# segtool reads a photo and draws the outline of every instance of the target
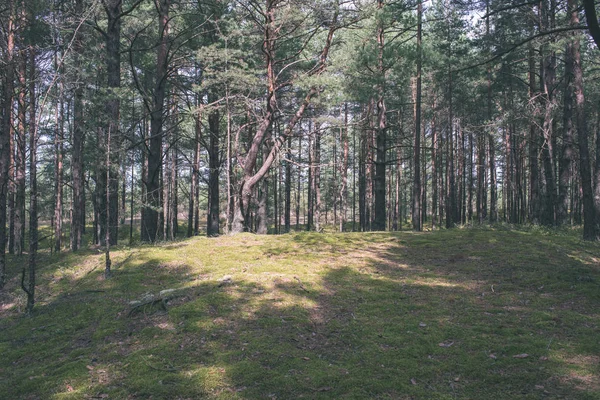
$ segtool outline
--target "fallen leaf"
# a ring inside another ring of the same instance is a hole
[[[460,377],[456,377],[455,379],[454,377],[454,382],[459,382],[460,381]]]
[[[422,322],[420,322],[419,325],[419,327],[425,327],[428,325]]]
[[[91,371],[94,370],[94,367],[90,365],[87,365],[86,368]]]
[[[530,356],[526,353],[521,353],[523,354],[518,354],[513,356],[513,358],[523,359],[528,357]]]
[[[310,360],[310,358],[308,357],[302,357],[302,359],[306,361]]]
[[[326,392],[332,390],[332,387],[322,387],[317,389],[316,390],[316,391],[321,392]]]
[[[545,356],[542,356],[538,359],[541,361],[547,361],[548,359],[549,358]]]
[[[489,357],[493,359],[497,359],[497,356],[496,355],[492,353],[492,354],[489,355]]]
[[[417,381],[413,378],[412,377],[410,381],[412,385],[417,385]]]
[[[453,341],[447,342],[448,341],[440,343],[439,344],[440,347],[444,347],[446,348],[450,347],[455,344],[454,343]]]
[[[535,385],[535,389],[542,390],[544,389],[544,386],[540,385]]]
[[[71,385],[67,385],[66,388],[67,388],[67,392],[73,392],[74,390],[74,389]]]

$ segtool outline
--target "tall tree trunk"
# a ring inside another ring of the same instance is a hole
[[[457,215],[456,210],[456,196],[455,179],[454,156],[454,148],[453,141],[454,131],[453,100],[453,89],[452,72],[449,67],[449,89],[448,93],[449,103],[448,121],[447,140],[447,185],[446,216],[446,228],[452,228],[456,222]]]
[[[196,210],[198,201],[197,190],[199,184],[200,150],[201,128],[201,114],[194,115],[195,124],[194,127],[195,139],[193,143],[194,154],[193,159],[193,163],[191,167],[191,179],[189,196],[188,219],[187,236],[191,237],[198,234],[198,227],[195,223]]]
[[[417,12],[417,67],[415,99],[415,127],[413,147],[413,165],[414,169],[413,174],[412,214],[412,224],[415,231],[422,231],[421,218],[421,163],[420,159],[421,153],[421,84],[422,52],[422,48],[421,44],[422,38],[422,2],[419,2]]]
[[[209,129],[209,147],[208,151],[209,161],[209,181],[208,185],[209,205],[209,211],[207,217],[207,236],[211,237],[219,235],[219,221],[220,207],[219,186],[220,164],[219,144],[220,134],[220,114],[218,110],[214,110],[208,115]]]
[[[82,239],[83,202],[85,201],[83,194],[84,178],[83,159],[84,127],[84,119],[83,86],[78,78],[74,94],[74,113],[72,139],[72,158],[71,162],[73,197],[73,210],[71,222],[70,247],[72,251],[76,251],[81,247]],[[77,29],[73,42],[73,49],[76,65],[78,65],[82,57],[83,47],[83,35],[80,29]],[[83,15],[83,0],[76,0],[75,5],[75,12],[77,16]],[[81,75],[79,69],[76,69],[77,76]]]
[[[540,195],[539,192],[539,178],[538,155],[539,150],[538,145],[539,139],[536,124],[533,120],[530,124],[529,143],[529,155],[530,191],[529,202],[530,206],[529,215],[530,222],[535,223],[540,223],[539,214]],[[535,88],[535,64],[533,47],[530,46],[529,51],[529,96],[530,102],[535,102],[536,91]]]
[[[64,139],[64,119],[63,80],[60,78],[59,91],[56,107],[55,119],[56,123],[54,138],[55,165],[54,188],[54,251],[58,253],[62,248],[62,237],[63,233],[62,229],[63,219],[63,161]],[[58,63],[56,65],[58,69]]]
[[[295,216],[296,218],[296,230],[300,229],[299,228],[300,214],[301,199],[302,187],[302,168],[300,164],[302,160],[302,136],[299,136],[298,141],[298,158],[299,162],[298,167],[298,179],[297,183],[296,202]]]
[[[386,178],[387,126],[385,96],[386,73],[386,69],[384,65],[385,30],[383,24],[383,14],[378,19],[377,25],[378,65],[377,103],[376,148],[376,159],[374,163],[374,214],[372,230],[377,231],[383,231],[386,227]],[[382,10],[384,6],[384,0],[378,0],[377,5],[378,9]]]
[[[475,149],[474,146],[474,140],[473,133],[469,131],[469,171],[467,203],[467,221],[472,224],[473,222],[473,200],[474,178],[474,160],[473,158]]]
[[[594,190],[595,200],[596,204],[600,203],[600,108],[596,108],[596,154],[594,176]],[[600,207],[597,206],[597,218],[600,218]]]
[[[26,71],[27,53],[23,51],[20,57],[18,73],[19,84],[18,101],[18,124],[16,140],[15,153],[15,212],[14,237],[15,253],[20,256],[23,252],[25,243],[25,203],[26,189],[25,185],[26,169],[26,143],[27,139],[26,126],[26,94],[27,90],[26,77]]]
[[[342,160],[340,167],[341,183],[339,197],[340,195],[340,208],[339,231],[344,232],[346,228],[345,227],[347,220],[348,196],[348,161],[349,153],[348,130],[348,104],[344,103],[344,123],[341,134],[341,144],[343,148]]]
[[[434,98],[432,109],[431,131],[432,139],[431,176],[432,174],[432,211],[431,226],[432,230],[435,230],[437,221],[436,220],[438,216],[438,144],[438,134],[436,122],[436,103]]]
[[[110,165],[117,167],[120,163],[121,137],[119,132],[120,102],[118,91],[120,87],[120,46],[122,7],[122,0],[102,0],[107,17],[107,27],[105,32],[106,46],[106,62],[108,97],[105,107],[105,120],[100,140],[106,142],[108,135],[112,137],[111,148],[114,154],[110,154],[111,160]],[[104,237],[109,237],[112,244],[117,244],[119,223],[119,170],[115,167],[107,175],[103,169],[106,165],[104,154],[99,161],[98,187],[99,192],[97,199],[100,205],[100,240],[104,241]],[[110,185],[111,196],[107,198],[105,190]],[[110,220],[106,218],[105,212],[110,208]],[[110,181],[105,184],[104,180],[107,176]],[[109,204],[106,208],[104,202],[108,200]],[[109,236],[105,235],[105,230],[109,230]]]
[[[583,80],[583,75],[580,52],[580,41],[575,39],[572,43],[573,64],[575,108],[575,112],[579,145],[580,160],[579,171],[580,172],[583,201],[584,225],[583,238],[586,240],[597,240],[599,235],[596,217],[598,211],[595,207],[594,194],[592,188],[591,166],[590,161],[588,143],[588,130],[585,112],[585,102]],[[577,0],[568,0],[568,5],[571,12],[571,26],[579,26],[579,16],[577,10]]]
[[[565,86],[563,98],[563,140],[559,168],[559,195],[557,203],[558,207],[558,223],[563,224],[568,222],[569,202],[569,197],[568,193],[571,180],[572,161],[575,155],[573,146],[574,142],[573,110],[574,104],[574,86],[573,82],[574,78],[574,61],[573,46],[574,42],[579,41],[578,36],[571,33],[571,40],[567,43],[565,51],[565,65],[564,78]],[[577,11],[569,9],[569,14]],[[597,151],[596,156],[598,160],[599,155]],[[568,4],[572,7],[574,2]]]
[[[314,166],[313,168],[314,160],[314,142],[313,137],[314,133],[312,130],[312,122],[313,121],[309,120],[309,130],[308,153],[308,174],[307,197],[307,213],[306,230],[311,231],[314,226]]]
[[[544,225],[551,226],[555,225],[555,218],[556,192],[554,166],[554,109],[556,106],[553,92],[554,92],[556,69],[556,58],[554,50],[547,48],[550,46],[543,46],[540,52],[542,58],[540,64],[540,90],[542,95],[540,99],[542,103],[543,111],[542,129],[544,142],[542,148],[542,161],[544,176],[544,201],[541,216],[541,221]],[[549,8],[547,8],[547,1],[540,1],[541,10],[540,29],[542,31],[554,28],[555,1],[551,0]],[[555,41],[551,38],[550,47]]]
[[[285,200],[284,223],[284,232],[288,233],[291,229],[291,197],[292,175],[292,153],[291,149],[292,143],[292,138],[290,135],[287,140],[287,146],[285,166]]]
[[[38,140],[36,114],[35,78],[35,52],[33,47],[29,47],[30,67],[29,88],[30,100],[29,104],[30,110],[30,121],[29,128],[30,134],[29,138],[30,148],[30,161],[29,168],[30,172],[29,219],[29,240],[28,269],[27,273],[28,277],[27,284],[25,284],[24,280],[26,272],[24,267],[22,274],[21,286],[27,295],[27,304],[26,309],[28,314],[31,314],[35,303],[36,262],[38,243],[38,235],[37,194],[37,144]]]
[[[256,221],[257,225],[256,230],[256,234],[267,234],[268,232],[269,219],[268,206],[268,202],[271,179],[267,174],[257,186],[259,192],[258,197],[256,216]],[[267,157],[269,152],[268,143],[272,133],[268,132],[265,143],[263,145],[263,159]]]
[[[490,124],[488,138],[489,165],[490,187],[490,198],[489,221],[492,223],[497,221],[497,193],[495,159],[495,141],[492,126],[492,80],[491,65],[488,63],[487,74],[487,123]],[[489,0],[486,0],[487,15],[486,20],[486,32],[489,37],[490,34],[490,25]]]
[[[148,160],[148,176],[146,184],[147,202],[142,223],[142,241],[153,242],[159,238],[159,211],[161,207],[161,188],[160,183],[162,171],[163,117],[167,77],[169,42],[169,8],[170,0],[155,0],[158,12],[158,31],[160,39],[157,49],[157,66],[152,100],[151,121]]]
[[[321,124],[316,122],[315,127],[314,161],[313,159],[314,167],[314,176],[313,180],[314,188],[314,214],[315,222],[314,227],[317,232],[321,232],[321,210],[322,206],[321,201],[321,154]]]
[[[5,256],[7,236],[6,233],[8,188],[9,184],[10,158],[12,150],[10,146],[10,140],[12,121],[12,112],[14,77],[13,53],[14,47],[14,1],[8,1],[9,17],[6,23],[7,45],[5,53],[4,77],[2,99],[2,127],[0,131],[0,288],[1,290],[6,282],[6,260]]]

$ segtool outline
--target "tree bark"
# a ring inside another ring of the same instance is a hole
[[[9,180],[10,156],[12,150],[10,146],[10,140],[12,121],[12,112],[14,77],[13,55],[14,45],[14,2],[11,0],[8,2],[9,14],[9,18],[6,24],[7,40],[7,45],[5,53],[4,80],[2,85],[4,89],[2,96],[2,127],[0,131],[0,289],[2,289],[7,280],[6,275],[6,254],[5,256],[7,237],[6,227],[7,217],[7,203]]]
[[[599,235],[596,217],[598,211],[595,207],[598,203],[594,198],[592,187],[591,169],[588,142],[588,130],[585,112],[585,102],[583,80],[583,74],[580,53],[580,40],[574,40],[572,44],[573,58],[573,79],[575,103],[575,112],[579,145],[579,168],[581,183],[583,201],[584,225],[583,236],[584,240],[597,240]],[[576,0],[568,0],[569,11],[571,9],[571,25],[576,27],[579,23],[579,19]]]
[[[150,131],[148,161],[148,177],[146,183],[147,202],[142,223],[142,241],[153,242],[159,238],[159,211],[161,207],[161,188],[160,184],[162,171],[163,117],[167,77],[169,42],[169,0],[155,0],[158,12],[158,25],[159,41],[157,49],[157,63],[152,102]]]
[[[73,208],[71,224],[70,247],[72,251],[76,251],[81,247],[82,238],[83,203],[85,200],[83,194],[84,177],[83,158],[84,128],[84,117],[83,86],[80,82],[80,70],[75,70],[77,82],[74,93],[74,112],[72,142],[72,158],[71,162],[73,195]],[[76,65],[78,65],[82,57],[83,47],[83,33],[81,29],[77,29],[73,42],[73,49]],[[75,5],[75,12],[77,16],[83,15],[83,0],[76,0]]]
[[[573,120],[574,94],[574,88],[573,83],[574,75],[573,64],[574,60],[573,47],[574,42],[580,40],[576,35],[570,34],[571,40],[567,43],[565,51],[565,64],[564,79],[565,85],[563,99],[563,141],[562,145],[559,169],[559,194],[557,203],[558,207],[557,212],[558,216],[557,220],[559,224],[564,224],[568,221],[569,203],[569,188],[572,177],[571,174],[572,167],[571,165],[575,155],[573,146],[574,132]],[[575,10],[569,10],[569,15]],[[570,6],[575,5],[571,2]]]
[[[17,134],[15,142],[15,202],[14,237],[15,254],[22,255],[25,243],[25,203],[26,189],[25,185],[26,173],[26,143],[27,139],[26,124],[26,110],[27,106],[26,101],[27,86],[26,79],[26,69],[27,53],[23,51],[20,57],[18,73],[19,84],[18,103],[18,123]]]
[[[25,285],[24,279],[26,272],[23,268],[21,285],[27,296],[26,312],[31,315],[35,302],[36,262],[38,243],[38,230],[37,199],[38,194],[37,185],[37,144],[38,140],[36,114],[35,78],[35,52],[33,47],[29,47],[29,52],[30,64],[29,91],[30,99],[29,103],[30,111],[30,121],[29,128],[30,134],[29,138],[30,148],[30,158],[29,169],[30,175],[29,216],[29,248],[27,274],[28,276],[27,285]]]
[[[376,159],[374,163],[374,183],[373,187],[374,207],[374,214],[372,230],[377,231],[383,231],[386,227],[386,179],[387,125],[385,95],[386,75],[386,68],[384,64],[385,32],[383,24],[383,15],[380,15],[377,22],[377,44],[378,48],[377,63],[378,80],[377,87],[377,121],[375,130],[376,142]],[[383,13],[384,1],[378,0],[377,6],[381,13]]]
[[[583,2],[586,18],[587,23],[589,31],[595,42],[598,48],[600,49],[600,24],[599,24],[595,6],[595,0],[583,0]]]
[[[422,51],[422,47],[421,43],[422,39],[422,2],[419,1],[417,11],[417,68],[416,79],[415,102],[415,122],[414,126],[415,128],[413,146],[413,165],[414,169],[413,174],[412,212],[412,224],[415,231],[422,231],[421,206],[421,162],[420,158],[421,154],[421,86]]]
[[[340,167],[341,183],[339,197],[340,195],[340,208],[339,231],[344,232],[346,228],[345,227],[347,220],[348,196],[348,163],[349,153],[348,130],[348,104],[344,103],[344,126],[342,127],[341,138],[341,144],[343,147],[342,161]]]
[[[63,141],[64,131],[63,112],[64,114],[63,103],[63,98],[62,81],[60,84],[59,97],[56,106],[56,124],[54,136],[55,167],[54,186],[54,251],[58,253],[62,248],[63,199],[63,152],[64,146]]]
[[[535,224],[540,222],[539,215],[539,210],[540,198],[539,189],[538,144],[539,140],[537,128],[535,123],[533,120],[530,124],[529,141],[529,171],[530,175],[529,218],[530,222]],[[536,91],[535,88],[535,64],[533,47],[529,47],[529,96],[530,102],[535,102]]]
[[[285,166],[285,199],[284,222],[284,232],[286,233],[290,232],[291,228],[291,198],[292,176],[292,153],[291,149],[292,143],[292,138],[290,135],[287,140],[287,146]]]
[[[315,127],[314,161],[313,159],[314,167],[314,176],[313,180],[314,190],[314,216],[315,220],[314,223],[315,231],[321,232],[321,210],[322,206],[321,201],[321,153],[321,124],[316,122]]]
[[[209,129],[209,146],[208,150],[209,164],[209,180],[208,185],[209,207],[207,218],[207,236],[211,237],[218,236],[220,232],[219,229],[220,199],[219,194],[220,156],[219,139],[220,141],[220,114],[218,110],[214,110],[208,115]]]

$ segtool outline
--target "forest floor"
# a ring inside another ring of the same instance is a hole
[[[41,254],[35,312],[32,316],[22,316],[25,300],[20,290],[20,271],[27,259],[11,258],[10,280],[0,300],[0,399],[192,399],[207,398],[240,399],[376,399],[600,399],[600,245],[581,241],[577,232],[548,233],[541,230],[465,229],[421,233],[356,233],[336,234],[294,233],[277,236],[241,235],[208,239],[200,237],[152,246],[116,247],[113,253],[114,274],[110,280],[103,279],[103,255],[99,249],[55,255]]]

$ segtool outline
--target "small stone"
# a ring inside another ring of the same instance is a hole
[[[159,297],[161,298],[165,298],[170,297],[168,296],[172,294],[177,291],[175,290],[177,289],[166,289],[161,291],[160,290]]]
[[[149,302],[154,300],[155,298],[155,296],[154,295],[150,293],[146,293],[141,299],[141,302]]]

